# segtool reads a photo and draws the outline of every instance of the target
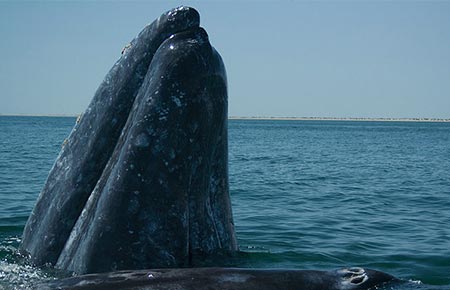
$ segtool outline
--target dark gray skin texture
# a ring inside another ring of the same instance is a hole
[[[194,28],[199,26],[199,14],[193,8],[182,7],[167,12],[154,22],[146,27],[131,43],[131,45],[109,72],[95,94],[88,108],[76,125],[64,145],[50,173],[43,189],[25,227],[20,250],[31,257],[32,261],[35,265],[55,264],[89,196],[96,185],[114,149],[120,134],[128,118],[131,107],[144,79],[153,56],[163,41],[175,33]]]
[[[105,272],[120,269],[140,269],[160,267],[183,267],[196,265],[203,257],[221,253],[232,253],[237,249],[228,190],[227,163],[227,93],[225,71],[220,57],[209,43],[207,34],[201,27],[176,34],[162,44],[155,55],[116,148],[57,262],[56,267],[81,274],[97,272]]]
[[[264,270],[229,268],[191,268],[189,269],[162,269],[118,272],[88,275],[54,281],[44,285],[38,285],[36,289],[70,289],[74,290],[103,289],[113,289],[172,290],[298,290],[353,290],[372,289],[376,286],[381,286],[385,283],[399,281],[395,278],[387,274],[369,269],[355,268],[342,269],[334,271],[292,270]]]
[[[164,14],[140,33],[106,77],[86,112],[75,127],[58,157],[24,231],[21,251],[29,254],[33,263],[37,265],[49,264],[80,274],[126,269],[142,269],[153,267],[193,266],[205,258],[232,254],[238,250],[232,217],[228,186],[227,149],[227,91],[226,74],[221,58],[210,44],[206,33],[199,25],[199,13],[192,8],[180,7]]]

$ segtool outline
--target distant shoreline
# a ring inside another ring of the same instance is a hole
[[[379,122],[450,122],[450,119],[432,118],[366,118],[362,117],[358,118],[352,117],[345,118],[341,117],[247,117],[233,116],[229,116],[228,120],[277,120],[284,121],[282,120],[291,121],[356,121]]]
[[[229,116],[228,119],[231,120],[263,120],[286,121],[356,121],[379,122],[450,122],[450,118],[446,119],[438,118],[368,118],[362,117],[358,118],[354,117],[277,117],[255,116],[248,117],[246,116]],[[80,115],[52,114],[47,115],[43,114],[0,114],[0,117],[61,117],[69,117],[74,118]]]
[[[77,117],[80,115],[78,114],[73,114],[75,115],[67,114],[0,114],[0,117]]]

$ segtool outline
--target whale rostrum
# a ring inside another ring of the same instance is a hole
[[[210,44],[206,32],[199,25],[199,13],[192,8],[180,7],[164,14],[142,31],[131,43],[103,81],[88,108],[72,131],[54,165],[25,228],[20,250],[28,254],[36,265],[48,264],[78,273],[102,272],[121,269],[140,269],[154,267],[177,267],[194,265],[197,259],[216,254],[232,254],[237,248],[228,188],[227,115],[227,85],[225,69],[220,56]]]

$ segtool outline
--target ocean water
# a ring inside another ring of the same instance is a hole
[[[369,267],[390,273],[402,279],[403,283],[388,286],[384,289],[450,289],[450,123],[386,122],[326,121],[295,121],[229,120],[229,157],[230,187],[235,222],[240,248],[244,252],[234,264],[240,267],[314,269],[332,269],[349,266]],[[25,259],[16,253],[23,227],[63,142],[75,124],[75,118],[43,117],[0,117],[0,289],[25,289],[34,283],[56,278],[57,274],[30,266]]]

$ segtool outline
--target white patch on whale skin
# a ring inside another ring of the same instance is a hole
[[[237,274],[224,274],[218,277],[218,282],[221,283],[245,283],[250,277],[249,275]]]
[[[178,106],[176,107],[181,107],[182,105],[180,98],[179,98],[176,96],[172,96],[172,101]]]
[[[342,289],[351,289],[362,284],[366,282],[369,278],[367,274],[363,268],[357,267],[352,267],[350,268],[345,268],[337,271],[341,276],[341,283]]]
[[[148,147],[150,143],[149,139],[147,135],[148,134],[142,133],[136,137],[134,144],[138,147]]]
[[[134,215],[138,213],[140,208],[139,196],[137,195],[132,195],[129,201],[129,203],[127,211],[129,215]]]
[[[170,159],[174,159],[176,156],[175,151],[172,147],[169,151],[169,155]]]
[[[80,183],[82,181],[83,177],[83,176],[81,173],[77,176],[76,183]]]

